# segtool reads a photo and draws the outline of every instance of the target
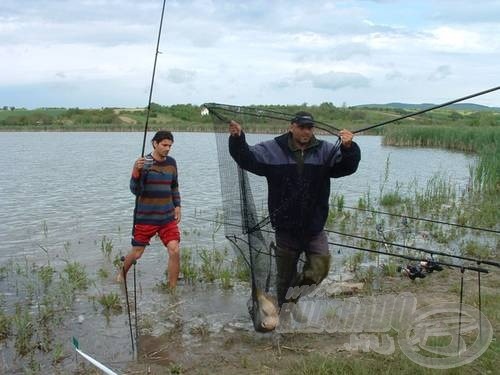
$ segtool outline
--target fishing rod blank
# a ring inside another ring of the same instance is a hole
[[[375,250],[354,246],[329,241],[328,244],[343,247],[364,251],[385,255],[397,257],[413,261],[419,262],[423,259],[419,258],[413,257],[400,254],[393,254]],[[435,263],[446,266],[455,268],[464,269],[485,273],[489,273],[489,270],[479,267],[469,266],[457,265],[441,261],[433,260]]]
[[[148,102],[147,111],[142,144],[141,157],[144,157],[145,147],[151,108],[152,95],[154,84],[157,61],[161,36],[161,32],[163,23],[166,0],[164,0],[163,3],[158,34],[157,42],[152,74]],[[131,339],[132,343],[132,348],[134,352],[134,346],[132,329],[132,325],[130,313],[130,309],[127,286],[126,276],[124,271],[122,267],[122,269],[125,289],[127,306],[129,321]],[[137,329],[137,312],[136,289],[136,282],[135,265],[136,261],[134,259],[134,300],[135,316],[136,338],[138,334]],[[138,202],[139,197],[136,195],[134,209],[132,231],[132,235],[134,235],[134,230],[135,226]]]
[[[255,117],[263,117],[278,120],[285,120],[289,121],[294,117],[284,113],[267,109],[257,110],[251,107],[235,106],[217,103],[206,103],[202,105],[221,120],[222,115],[217,114],[217,110],[224,110],[228,112],[232,112],[238,114],[243,114]],[[389,120],[388,120],[353,131],[354,134],[372,129],[395,122],[402,120],[406,118],[415,116],[453,104],[459,102],[499,90],[500,86],[497,86],[492,88],[452,100],[447,102],[414,112]],[[315,121],[315,124],[323,125],[325,127],[315,126],[318,128],[326,131],[337,136],[332,130],[339,131],[339,129],[334,126],[324,122],[319,121]],[[250,112],[246,112],[242,109],[256,110],[257,113]],[[264,113],[266,112],[272,113],[272,115]]]
[[[148,126],[150,115],[151,106],[153,89],[157,62],[157,58],[159,53],[159,48],[161,36],[162,27],[166,2],[166,0],[164,0],[163,3],[158,34],[157,42],[152,74],[148,102],[146,118],[144,130],[144,134],[143,139],[141,156],[144,156],[145,146],[147,134]]]
[[[411,246],[394,243],[362,236],[340,232],[333,230],[329,230],[325,229],[325,232],[338,234],[339,235],[351,237],[374,242],[408,249],[413,250],[424,252],[433,255],[437,255],[449,257],[462,260],[470,261],[474,262],[478,264],[485,264],[497,267],[500,267],[500,263],[492,261],[484,260],[475,258],[456,255],[446,253],[442,252],[425,249]]]
[[[456,103],[462,101],[482,95],[495,91],[500,89],[500,85],[480,92],[469,95],[437,105],[421,110],[404,115],[397,118],[385,121],[374,125],[368,126],[364,128],[353,131],[354,134],[358,133],[372,129],[391,123],[410,117],[418,115],[437,109]]]
[[[122,274],[125,292],[127,309],[128,315],[129,326],[130,330],[130,334],[132,349],[133,353],[135,351],[134,340],[133,332],[132,327],[132,323],[130,309],[130,303],[129,299],[126,275],[124,266],[122,266]],[[123,262],[125,261],[125,257],[123,256],[122,255],[121,260]]]
[[[361,211],[382,214],[397,217],[406,218],[414,220],[424,221],[458,227],[468,229],[487,232],[496,233],[500,233],[500,231],[486,228],[476,227],[447,222],[431,219],[415,217],[398,214],[385,212],[384,211],[372,210],[354,207],[348,206],[343,206],[344,208]]]
[[[206,108],[218,118],[221,120],[225,117],[216,111],[220,110],[240,115],[247,115],[253,117],[258,117],[289,122],[291,122],[296,115],[267,109],[258,109],[253,107],[239,106],[235,106],[217,103],[206,103],[201,106]],[[338,128],[325,122],[314,120],[314,124],[316,128],[323,130],[333,135],[338,136],[335,132],[341,131]]]
[[[133,279],[134,299],[134,318],[135,328],[136,344],[138,339],[139,334],[138,330],[138,326],[137,319],[138,321],[137,306],[137,298],[136,279],[136,263],[137,263],[134,259],[133,264]]]
[[[411,249],[428,253],[432,255],[440,255],[474,262],[478,264],[486,264],[499,267],[500,265],[496,262],[466,257],[463,257],[446,253],[398,244],[386,242],[384,241],[356,235],[352,235],[340,232],[325,229],[325,232],[367,240],[380,243],[387,243],[388,245]],[[414,261],[420,261],[423,259],[419,258],[411,257],[400,254],[395,254],[362,248],[359,248],[347,245],[343,245],[329,242],[329,244],[337,245],[371,252],[375,253],[403,258]],[[207,219],[194,216],[186,216],[196,220],[200,220],[208,222],[242,228],[241,225],[233,223]],[[238,239],[248,243],[243,238],[232,235],[225,237],[232,242]],[[489,273],[487,269],[470,266],[466,268],[476,271]],[[451,265],[444,262],[433,260],[435,262],[446,266],[457,267],[464,267],[457,265]],[[274,231],[262,229],[261,230],[267,233],[274,233]],[[275,255],[255,250],[265,255]],[[234,240],[230,239],[234,237]]]

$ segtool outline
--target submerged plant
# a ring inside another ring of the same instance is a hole
[[[109,273],[106,269],[100,268],[97,272],[98,277],[103,280],[108,278],[109,277]]]
[[[396,263],[389,261],[388,263],[384,263],[382,266],[382,274],[385,276],[391,277],[395,277],[398,273],[398,266]]]
[[[84,266],[76,261],[74,262],[68,262],[62,271],[67,275],[67,280],[75,290],[84,290],[88,288],[90,281],[88,277]]]
[[[104,255],[109,259],[111,256],[113,248],[112,239],[107,238],[105,234],[101,240],[101,250]]]
[[[233,261],[234,277],[238,280],[246,282],[250,280],[251,275],[249,266],[247,264],[241,255],[236,257]]]
[[[232,288],[233,286],[232,281],[231,283],[232,274],[231,270],[228,268],[224,268],[220,273],[221,287],[226,290]]]
[[[48,226],[46,220],[44,220],[41,225],[42,232],[44,236],[44,238],[47,238],[48,236]]]
[[[202,261],[201,268],[201,272],[204,279],[209,282],[212,282],[216,280],[220,277],[220,273],[225,255],[226,254],[215,249],[211,251],[206,249],[204,249],[199,252],[199,255]]]
[[[121,312],[122,310],[121,300],[119,295],[115,293],[111,292],[113,293],[100,295],[98,298],[98,302],[102,305],[105,311],[105,313],[116,312]]]
[[[54,346],[54,348],[52,352],[52,363],[55,364],[61,363],[63,359],[67,357],[67,356],[64,352],[64,348],[63,344],[58,342]]]
[[[16,337],[14,346],[18,354],[22,357],[28,354],[32,349],[34,345],[31,341],[35,332],[34,327],[34,323],[31,319],[31,317],[26,309],[22,308],[19,304],[16,307],[16,313],[13,318],[13,324],[15,329]]]
[[[53,276],[55,272],[56,272],[54,268],[49,265],[43,265],[38,271],[38,276],[42,283],[44,288],[47,289],[51,284],[53,280]]]
[[[4,340],[5,339],[9,336],[11,332],[12,322],[12,318],[8,316],[4,313],[3,309],[0,309],[0,341]]]
[[[181,252],[181,265],[180,263],[181,272],[186,282],[191,283],[197,279],[198,275],[198,269],[193,259],[191,249],[187,248],[183,248]]]

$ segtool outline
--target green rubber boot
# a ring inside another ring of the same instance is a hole
[[[286,301],[286,296],[288,289],[292,284],[293,280],[297,277],[297,265],[300,253],[294,251],[290,251],[277,247],[275,250],[275,254],[277,273],[276,284],[278,304],[280,308]]]
[[[330,267],[330,263],[331,255],[326,255],[306,254],[306,262],[301,273],[297,275],[292,285],[293,290],[289,290],[285,298],[288,297],[287,302],[295,304],[291,311],[294,319],[299,322],[304,323],[309,319],[307,317],[302,311],[300,307],[297,303],[300,298],[307,295],[317,288],[317,287],[328,274]]]
[[[306,262],[304,266],[303,270],[296,283],[297,286],[308,285],[313,285],[318,286],[321,282],[328,274],[330,267],[331,255],[326,255],[306,254]]]

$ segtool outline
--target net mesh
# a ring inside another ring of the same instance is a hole
[[[204,105],[204,112],[212,117],[217,148],[222,198],[224,230],[225,234],[237,256],[241,257],[250,270],[252,297],[249,303],[249,311],[256,329],[259,322],[255,313],[259,309],[257,295],[258,291],[269,293],[275,284],[274,275],[275,262],[274,253],[273,230],[269,216],[273,214],[267,211],[267,185],[265,179],[247,172],[239,167],[229,153],[229,123],[232,119],[242,125],[247,135],[248,144],[254,144],[287,132],[293,114],[271,109],[235,106],[220,104],[210,103]],[[332,133],[339,130],[327,124],[315,122],[316,128]],[[304,206],[312,205],[313,197],[303,197]],[[295,197],[289,197],[278,210],[293,201]],[[298,189],[296,194],[302,194],[302,189]]]

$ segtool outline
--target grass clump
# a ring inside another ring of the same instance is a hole
[[[183,248],[181,252],[181,260],[180,264],[181,272],[183,276],[187,283],[192,283],[198,279],[199,275],[199,271],[197,266],[193,259],[192,250],[188,248]]]
[[[0,309],[0,341],[4,340],[4,339],[8,338],[11,332],[12,322],[12,318],[7,315],[3,310],[4,309]]]
[[[75,261],[76,262],[67,262],[66,266],[64,267],[63,272],[65,278],[69,282],[73,289],[78,290],[86,290],[90,283],[90,281],[86,272],[85,267],[81,264]]]
[[[98,297],[98,301],[104,309],[105,313],[117,312],[117,313],[122,311],[122,308],[120,296],[118,294],[111,292],[113,293],[107,294],[103,294]]]
[[[199,253],[200,258],[202,263],[201,264],[200,269],[203,279],[208,282],[213,282],[221,277],[220,275],[224,260],[228,252],[224,252],[216,250],[215,249],[211,251],[206,249],[202,249]]]
[[[47,289],[52,283],[53,279],[53,275],[54,275],[56,271],[55,270],[52,266],[48,265],[43,265],[38,271],[38,276],[44,288]]]
[[[101,240],[101,250],[105,257],[109,259],[111,256],[113,250],[113,246],[112,239],[108,238],[104,235]]]

